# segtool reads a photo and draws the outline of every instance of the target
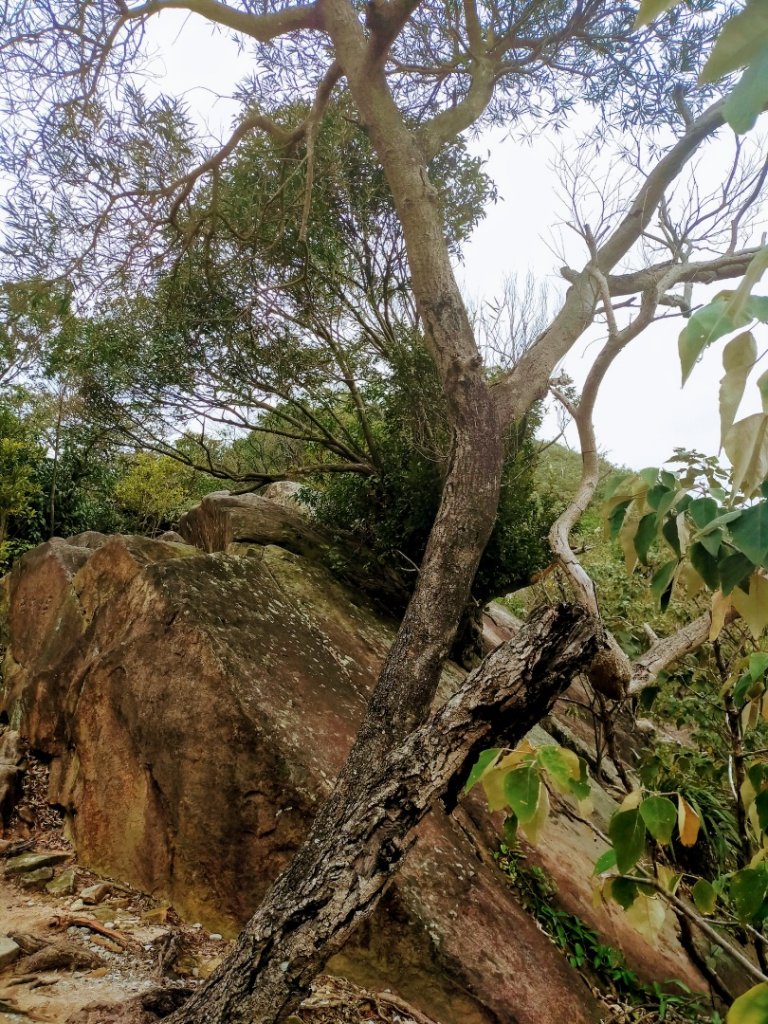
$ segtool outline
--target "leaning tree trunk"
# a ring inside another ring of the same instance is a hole
[[[169,1021],[173,1024],[270,1024],[283,1019],[305,998],[311,982],[329,957],[339,950],[356,926],[372,913],[385,887],[413,842],[413,831],[438,797],[496,733],[503,732],[510,742],[516,742],[545,715],[576,672],[585,669],[605,642],[598,623],[580,608],[563,606],[541,612],[516,636],[499,648],[468,676],[459,691],[382,761],[343,770],[332,797],[319,813],[299,854],[277,881],[237,941],[233,954]]]

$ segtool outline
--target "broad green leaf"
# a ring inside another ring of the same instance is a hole
[[[643,564],[648,564],[648,552],[651,545],[656,538],[657,530],[657,516],[654,511],[642,517],[638,525],[634,538],[634,548],[640,560]]]
[[[749,657],[749,674],[753,681],[763,678],[768,670],[768,653],[764,652],[754,652]]]
[[[698,535],[698,541],[712,557],[717,558],[724,538],[723,531],[719,529],[714,529],[702,535]]]
[[[721,446],[734,420],[743,396],[747,379],[757,357],[757,346],[752,332],[744,332],[726,344],[723,354],[723,366],[726,372],[720,383],[719,400],[721,431]],[[696,523],[700,526],[707,525]]]
[[[608,826],[608,832],[616,852],[617,866],[621,874],[625,874],[632,869],[645,852],[646,827],[639,810],[636,808],[631,810],[620,811],[613,815]]]
[[[480,780],[487,768],[491,765],[501,752],[501,748],[493,748],[482,752],[479,756],[477,761],[471,771],[463,790],[464,793],[468,793]]]
[[[677,820],[677,811],[673,803],[668,798],[659,796],[652,796],[647,798],[640,804],[639,811],[648,830],[658,843],[665,844],[670,842],[675,824]]]
[[[609,536],[611,540],[615,540],[618,536],[624,521],[625,516],[628,508],[631,503],[632,499],[628,499],[619,503],[611,512],[608,518]]]
[[[768,790],[762,790],[755,797],[754,804],[757,814],[760,830],[764,832],[768,831]]]
[[[765,47],[768,36],[768,8],[763,0],[751,0],[743,11],[729,19],[721,30],[714,47],[701,73],[699,81],[703,84],[716,82],[720,78],[739,68],[749,65],[757,58]]]
[[[520,821],[520,828],[525,834],[530,843],[534,845],[538,842],[540,831],[549,816],[550,808],[550,804],[548,792],[545,786],[541,785],[539,791],[539,797],[533,815],[525,822]]]
[[[639,471],[638,475],[641,481],[645,484],[648,489],[655,487],[658,483],[659,471],[657,467],[647,467]]]
[[[719,507],[716,501],[709,497],[705,497],[691,500],[687,507],[687,511],[696,527],[701,530],[710,525],[717,517]]]
[[[757,913],[761,906],[768,890],[768,873],[763,869],[744,868],[731,876],[729,886],[729,892],[737,917],[743,921],[748,921]]]
[[[678,346],[682,371],[682,383],[685,384],[697,360],[706,347],[721,337],[749,323],[751,318],[746,313],[735,317],[731,316],[728,311],[728,301],[724,293],[700,309],[690,317],[686,326],[679,335]]]
[[[756,319],[763,323],[768,323],[768,296],[760,296],[750,295],[745,304],[744,309],[745,315],[752,319]]]
[[[732,595],[732,601],[734,606],[746,623],[755,640],[759,640],[768,623],[768,580],[756,573],[750,578],[749,593],[745,594],[737,588]]]
[[[662,535],[679,559],[682,553],[676,520],[674,519],[667,519],[662,526]]]
[[[746,496],[750,496],[757,490],[768,475],[768,415],[764,413],[757,413],[736,422],[731,426],[724,440],[723,446],[732,466],[732,483],[734,494],[741,490]]]
[[[731,594],[734,588],[749,578],[755,568],[754,564],[739,551],[721,559],[718,563],[718,570],[720,575],[722,591],[725,596]]]
[[[697,542],[691,545],[689,552],[691,563],[704,581],[707,587],[713,591],[718,589],[720,583],[719,576],[717,559],[711,555],[702,544]]]
[[[674,499],[674,492],[662,484],[658,484],[650,489],[646,495],[646,499],[650,508],[658,512],[663,500],[667,498]],[[665,507],[664,511],[668,510]]]
[[[559,746],[547,744],[539,748],[537,752],[537,758],[540,765],[546,770],[552,781],[559,791],[563,793],[572,793],[572,783],[580,778],[581,770],[579,758],[573,751]]]
[[[515,813],[521,826],[531,821],[536,813],[541,786],[538,766],[531,763],[512,769],[506,776],[504,782],[504,794],[509,804]]]
[[[765,565],[768,560],[768,501],[764,500],[742,511],[741,515],[730,527],[731,538],[734,545],[756,565]]]
[[[697,841],[701,820],[698,814],[685,799],[681,794],[678,794],[678,827],[681,844],[685,846],[693,846]]]
[[[674,560],[666,563],[657,571],[653,578],[649,589],[663,611],[669,603],[669,594],[675,570],[678,563]]]
[[[768,1020],[768,983],[764,982],[755,986],[736,999],[727,1013],[726,1024],[765,1024]]]
[[[641,0],[640,7],[633,27],[638,28],[650,23],[671,8],[679,0]]]
[[[699,878],[693,887],[692,892],[692,896],[696,907],[699,912],[704,915],[709,915],[713,913],[716,906],[717,896],[715,889],[706,879]]]
[[[593,876],[601,874],[616,867],[616,853],[613,848],[609,848],[598,858],[595,864],[593,872]]]
[[[517,767],[522,763],[530,763],[532,759],[533,748],[525,741],[519,748],[506,754],[495,762],[490,763],[481,777],[480,781],[485,793],[489,809],[493,812],[506,808],[508,803],[504,787],[507,774],[512,769]]]
[[[735,133],[742,134],[751,130],[768,102],[768,47],[767,45],[745,71],[726,99],[723,109],[723,115]]]
[[[739,708],[747,696],[748,691],[753,682],[750,673],[744,673],[738,680],[733,689],[733,699],[736,706]]]
[[[637,883],[627,878],[616,878],[611,880],[610,891],[610,895],[625,911],[632,905],[638,894],[638,888]]]
[[[651,944],[655,944],[665,920],[666,910],[663,900],[657,896],[649,896],[641,892],[629,908],[625,910],[626,918],[640,934]]]

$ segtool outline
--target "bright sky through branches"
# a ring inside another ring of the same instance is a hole
[[[714,345],[704,355],[685,388],[681,388],[676,339],[683,323],[679,318],[653,324],[616,360],[602,387],[595,411],[595,429],[600,447],[612,461],[636,468],[663,463],[677,445],[715,455],[719,444],[718,391],[721,368],[722,345]],[[563,225],[565,207],[561,188],[552,164],[557,152],[550,137],[541,136],[529,144],[513,142],[497,132],[474,143],[474,151],[489,157],[487,169],[497,184],[500,199],[474,233],[458,275],[465,291],[475,303],[498,296],[506,275],[531,273],[550,287],[553,304],[565,288],[556,251],[563,245],[573,256],[573,266],[582,266],[585,251],[576,247],[578,240]],[[227,137],[238,106],[226,97],[249,69],[248,58],[223,31],[213,32],[203,19],[165,11],[147,22],[147,41],[157,54],[154,69],[159,76],[157,87],[176,95],[184,94],[191,113],[218,138]],[[580,386],[596,352],[601,333],[593,328],[588,341],[575,347],[561,367]],[[718,146],[709,149],[706,172],[715,184],[718,179]],[[740,416],[759,408],[756,389],[748,385]],[[553,415],[546,420],[543,428],[550,436],[558,429]],[[706,302],[714,290],[699,289],[693,299]],[[722,146],[722,168],[728,167],[727,145]],[[575,446],[575,431],[567,435]]]

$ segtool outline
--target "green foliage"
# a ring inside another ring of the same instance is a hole
[[[364,392],[368,431],[372,435],[376,457],[375,471],[371,475],[341,474],[323,478],[303,490],[302,496],[319,522],[355,534],[382,562],[400,572],[408,586],[414,581],[440,500],[448,446],[442,415],[443,402],[432,363],[419,345],[410,352],[402,350],[395,374]],[[554,515],[551,502],[535,492],[535,476],[537,445],[533,435],[539,420],[533,415],[507,435],[507,452],[496,524],[481,560],[473,587],[473,595],[480,604],[528,584],[532,576],[550,561],[547,534]],[[357,442],[360,431],[349,410],[344,424]],[[345,413],[340,401],[333,412],[337,419]]]
[[[581,918],[562,909],[556,902],[557,892],[555,886],[541,868],[527,865],[519,852],[513,847],[503,843],[496,855],[497,864],[514,890],[517,899],[564,954],[572,966],[586,974],[590,984],[612,993],[630,1005],[652,1011],[659,1022],[693,1021],[701,1022],[713,1020],[702,999],[694,995],[679,981],[670,981],[650,986],[643,984],[634,971],[629,968],[621,952],[603,942],[599,934],[587,925]]]
[[[693,596],[703,585],[714,593],[712,639],[716,637],[730,608],[736,608],[757,640],[768,625],[768,583],[762,571],[768,566],[768,499],[762,498],[736,508],[724,486],[727,476],[714,459],[678,450],[673,461],[682,467],[675,473],[651,468],[618,482],[608,497],[607,518],[611,534],[618,537],[625,554],[627,569],[633,569],[638,559],[647,565],[658,541],[662,563],[656,568],[649,588],[663,611],[667,608],[675,591]],[[733,477],[739,470],[734,464]]]

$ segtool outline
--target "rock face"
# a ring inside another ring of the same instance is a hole
[[[224,932],[236,932],[303,839],[314,809],[327,791],[350,746],[392,633],[364,599],[346,590],[321,567],[282,547],[236,544],[233,526],[225,524],[213,547],[226,542],[227,552],[202,554],[192,546],[133,537],[87,537],[52,541],[26,554],[4,583],[9,633],[0,712],[33,748],[52,758],[50,800],[64,807],[80,863],[169,899],[182,914]],[[587,1024],[601,1018],[588,987],[517,903],[488,859],[483,861],[457,822],[435,811],[421,826],[420,841],[374,916],[330,966],[369,989],[392,988],[443,1024]],[[650,950],[650,974],[702,985],[670,932],[664,972],[660,975]],[[459,670],[448,667],[443,687],[456,687]],[[204,539],[187,524],[184,536]]]

